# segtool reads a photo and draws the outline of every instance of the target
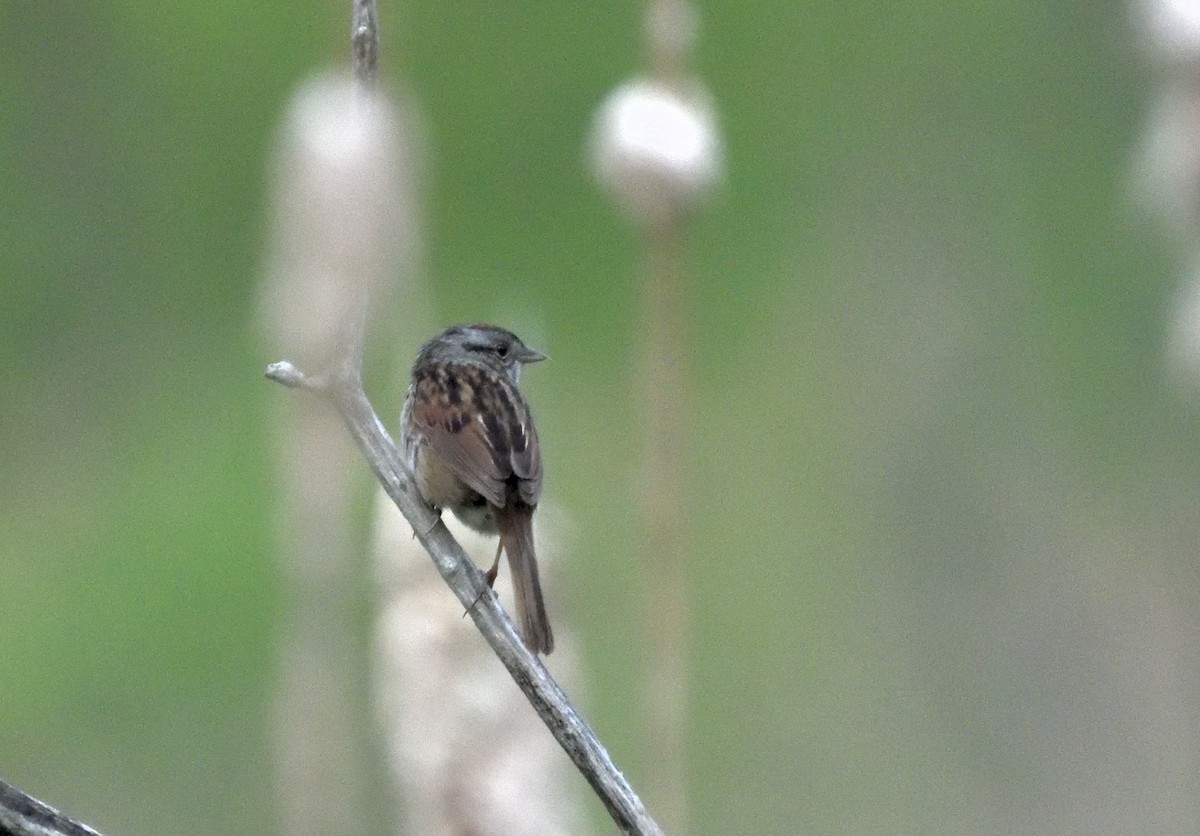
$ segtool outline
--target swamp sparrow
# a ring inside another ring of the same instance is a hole
[[[532,519],[540,493],[542,472],[538,439],[530,411],[517,386],[522,364],[545,360],[545,355],[525,346],[513,333],[493,325],[454,325],[424,344],[419,350],[401,415],[404,455],[424,501],[438,509],[449,508],[468,526],[484,534],[500,534],[495,561],[485,575],[490,586],[495,580],[501,551],[507,554],[515,592],[516,614],[525,643],[533,652],[547,654],[553,649],[553,638],[544,606],[534,549]]]

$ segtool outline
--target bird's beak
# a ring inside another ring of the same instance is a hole
[[[518,358],[521,363],[525,364],[537,362],[549,359],[548,355],[533,349],[526,347],[522,347],[522,351]]]

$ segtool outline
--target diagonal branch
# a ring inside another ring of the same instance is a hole
[[[602,744],[536,655],[528,650],[480,572],[432,509],[421,500],[411,474],[361,388],[359,370],[351,364],[342,364],[329,375],[307,376],[286,361],[270,364],[265,376],[288,387],[307,389],[323,396],[334,405],[384,489],[414,529],[415,535],[431,556],[436,567],[548,728],[593,788],[622,832],[633,834],[662,834],[632,788],[611,760]],[[347,332],[361,334],[361,328],[349,327]],[[353,348],[346,345],[347,356],[352,356]]]
[[[441,521],[439,515],[424,503],[394,443],[366,397],[362,384],[362,364],[370,283],[360,281],[348,315],[342,321],[336,356],[325,360],[324,374],[308,376],[286,360],[269,365],[265,376],[288,387],[306,389],[328,400],[336,409],[384,489],[413,528],[415,535],[431,556],[436,567],[550,731],[593,788],[622,832],[661,836],[661,831],[597,738],[536,655],[529,651],[482,575]],[[352,66],[356,98],[369,105],[376,85],[378,48],[377,18],[374,0],[352,0],[351,38]]]
[[[101,836],[94,829],[66,817],[54,809],[1,780],[0,781],[0,833],[4,836]]]

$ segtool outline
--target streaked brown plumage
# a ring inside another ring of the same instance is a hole
[[[405,455],[423,498],[437,509],[450,508],[465,524],[485,534],[499,534],[500,541],[495,563],[487,573],[489,584],[494,581],[501,551],[507,554],[515,592],[517,620],[526,643],[534,652],[549,654],[554,645],[540,586],[531,523],[541,489],[542,469],[538,439],[532,416],[518,388],[521,365],[545,359],[545,355],[528,348],[513,334],[501,327],[482,325],[454,325],[420,347],[401,416]]]

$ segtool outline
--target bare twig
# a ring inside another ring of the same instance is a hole
[[[68,818],[52,808],[1,780],[0,781],[0,836],[101,836],[94,829]]]
[[[352,70],[355,80],[364,86],[374,85],[377,75],[377,64],[379,43],[376,4],[375,0],[352,0],[351,40],[352,52]]]
[[[415,535],[431,556],[443,578],[474,620],[475,624],[561,746],[589,782],[623,833],[658,834],[662,833],[598,739],[535,654],[529,651],[481,574],[433,510],[421,500],[411,476],[388,433],[373,410],[361,386],[359,371],[353,364],[343,364],[332,374],[309,377],[285,361],[269,365],[266,376],[286,386],[316,391],[332,401],[384,489],[414,529]]]

